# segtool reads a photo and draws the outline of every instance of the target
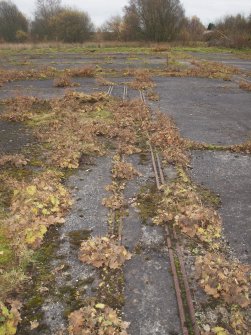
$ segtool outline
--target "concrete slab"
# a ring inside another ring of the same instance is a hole
[[[167,249],[165,243],[163,228],[154,226],[149,222],[148,226],[142,223],[138,210],[134,206],[130,206],[128,216],[124,219],[123,242],[133,254],[133,258],[124,265],[125,281],[125,304],[123,309],[124,319],[131,323],[128,332],[131,335],[181,335],[179,316],[169,258]],[[135,155],[129,159],[141,174],[143,175],[128,183],[125,192],[126,199],[133,199],[139,192],[141,187],[147,183],[154,182],[154,177],[149,158],[149,162],[144,165],[140,164],[139,156]]]
[[[235,154],[224,152],[196,151],[192,153],[192,169],[191,174],[194,180],[210,189],[221,196],[222,205],[220,212],[223,220],[224,234],[229,242],[231,248],[235,254],[241,261],[251,263],[251,175],[251,156],[239,154]]]
[[[0,121],[0,155],[3,154],[11,154],[20,152],[24,147],[29,145],[33,140],[34,143],[34,138],[32,138],[31,131],[23,125],[19,123],[4,121]],[[4,106],[0,105],[0,115],[2,111],[3,113],[3,107]]]
[[[217,62],[220,62],[226,65],[233,66],[240,69],[240,70],[247,71],[251,71],[251,60],[245,59],[241,59],[237,57],[233,54],[225,53],[203,53],[191,52],[190,54],[195,57],[198,58],[205,60]]]
[[[88,93],[92,93],[96,91],[105,91],[104,87],[98,86],[97,87],[95,78],[73,78],[72,81],[79,84],[79,86],[61,88],[53,87],[53,79],[47,80],[27,80],[10,82],[5,84],[0,90],[0,99],[4,99],[12,97],[15,97],[19,95],[28,96],[35,96],[42,99],[47,99],[59,97],[64,95],[66,91],[72,90],[82,92]]]
[[[74,201],[74,204],[64,224],[58,228],[59,241],[58,242],[58,248],[55,256],[48,260],[50,270],[55,273],[55,282],[51,283],[53,286],[53,291],[43,295],[44,301],[41,307],[36,312],[43,316],[39,326],[36,330],[36,335],[49,335],[56,334],[60,331],[66,334],[67,323],[67,319],[64,312],[71,309],[74,304],[78,301],[79,307],[83,307],[87,298],[94,295],[99,281],[99,273],[97,269],[81,262],[78,258],[79,247],[82,239],[86,239],[91,236],[103,236],[107,234],[108,227],[107,222],[107,216],[108,210],[102,204],[102,200],[107,194],[104,187],[111,182],[111,157],[101,157],[96,159],[95,165],[85,166],[70,177],[67,183]],[[23,320],[17,335],[31,335],[35,333],[30,327],[30,323],[25,320]],[[71,297],[69,302],[69,291],[74,290],[76,287],[80,295],[79,302],[77,297]],[[70,236],[75,236],[74,241]],[[59,271],[54,269],[62,269]],[[78,241],[79,245],[75,244]],[[61,293],[64,289],[64,294]]]
[[[172,117],[179,128],[181,132],[182,136],[198,141],[216,144],[233,144],[242,142],[251,137],[251,93],[240,90],[235,83],[220,80],[201,78],[155,78],[156,85],[156,89],[160,96],[160,101],[154,105],[159,107],[162,112]]]

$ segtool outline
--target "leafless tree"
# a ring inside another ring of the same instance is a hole
[[[102,33],[104,38],[108,40],[121,40],[122,36],[123,24],[123,20],[121,16],[119,15],[115,15],[117,16],[113,16],[104,23],[101,28]]]
[[[140,18],[137,8],[135,3],[131,2],[127,7],[126,5],[124,9],[123,26],[123,39],[126,40],[138,40],[142,39],[142,30]]]
[[[18,31],[20,32],[27,33],[28,29],[28,22],[26,18],[19,10],[15,4],[14,4],[10,1],[0,1],[0,39],[1,39],[8,42],[14,42],[18,41],[17,33]]]
[[[60,10],[61,6],[61,0],[36,0],[36,7],[35,16],[41,19],[45,19],[46,20],[55,15]]]
[[[54,39],[57,40],[70,43],[82,42],[88,39],[94,31],[94,26],[88,14],[85,12],[69,8],[65,8],[58,13],[51,17],[50,22],[50,27],[52,30]]]
[[[140,23],[139,24],[143,33],[145,38],[151,40],[159,42],[162,41],[168,41],[174,39],[178,33],[182,25],[183,20],[184,16],[184,11],[181,5],[179,0],[130,0],[129,8],[135,8],[139,18]]]
[[[53,32],[50,27],[50,19],[55,15],[60,12],[61,8],[61,0],[36,0],[36,4],[35,17],[34,21],[32,23],[32,27],[31,32],[33,37],[37,39],[52,39]]]
[[[203,33],[204,33],[206,29],[205,27],[197,16],[194,16],[190,18],[185,18],[183,24],[182,32],[181,34],[184,38],[184,40],[197,41],[202,40],[203,38]]]

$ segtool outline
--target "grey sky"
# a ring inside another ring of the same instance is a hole
[[[208,24],[210,22],[229,14],[235,14],[240,13],[246,15],[251,14],[251,0],[180,0],[186,11],[187,16],[196,15],[201,18],[204,24]],[[122,8],[129,2],[126,0],[86,0],[82,1],[76,0],[63,0],[63,4],[71,6],[76,8],[83,9],[89,13],[93,21],[96,25],[100,25],[108,18],[113,15],[116,15],[122,13]],[[12,0],[25,14],[31,17],[34,12],[35,5],[35,0]]]

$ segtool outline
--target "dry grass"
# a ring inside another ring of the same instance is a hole
[[[15,43],[0,43],[0,49],[4,50],[8,49],[15,50],[23,50],[46,49],[59,49],[80,48],[93,48],[97,49],[102,48],[119,48],[123,47],[134,48],[140,47],[157,49],[158,48],[169,48],[169,44],[165,43],[158,44],[150,42],[140,41],[123,42],[121,41],[98,41],[92,40],[94,41],[89,41],[82,43],[65,43],[52,41],[48,42],[31,43],[33,42],[19,44]]]
[[[62,88],[66,87],[70,87],[77,86],[80,84],[74,83],[73,82],[69,76],[65,75],[64,76],[54,79],[53,86],[56,87]]]
[[[69,75],[73,77],[95,77],[96,73],[96,72],[95,68],[91,67],[81,67],[83,68],[78,68],[72,69],[68,71]]]
[[[247,91],[251,91],[251,83],[246,81],[240,81],[239,86],[239,88]]]
[[[47,78],[56,78],[53,86],[60,87],[75,86],[77,85],[70,82],[70,77],[95,77],[96,73],[95,68],[91,67],[86,67],[70,69],[59,70],[53,67],[45,67],[45,68],[37,70],[32,69],[23,71],[15,70],[0,70],[0,87],[4,85],[5,83],[17,80],[25,80],[34,79],[43,80]]]
[[[52,67],[46,67],[40,70],[35,70],[33,69],[24,71],[12,70],[0,70],[0,85],[3,85],[4,83],[16,80],[40,79],[44,79],[54,77],[59,73],[63,73],[61,72],[56,69]]]
[[[240,144],[230,146],[230,151],[234,152],[241,153],[251,154],[251,140],[249,140],[245,142]]]
[[[171,50],[171,47],[169,46],[157,46],[151,49],[152,52],[158,52],[156,53],[161,52],[166,52]]]
[[[157,92],[153,90],[151,90],[147,92],[147,96],[150,101],[159,101],[159,97],[160,98]]]
[[[134,89],[139,90],[144,90],[151,89],[156,86],[155,85],[150,75],[150,71],[145,69],[141,69],[143,70],[135,70],[131,71],[129,75],[131,75],[135,77],[135,80],[130,83],[129,86]]]
[[[97,84],[101,86],[112,86],[116,85],[115,83],[108,80],[102,77],[98,77],[96,80]]]
[[[202,61],[194,60],[190,62],[193,66],[192,68],[184,69],[175,67],[175,68],[170,67],[170,68],[165,69],[167,70],[162,74],[164,74],[171,77],[192,77],[211,78],[224,79],[222,80],[230,81],[232,75],[241,73],[240,72],[240,70],[236,68],[231,66],[227,66],[221,63],[216,62]]]

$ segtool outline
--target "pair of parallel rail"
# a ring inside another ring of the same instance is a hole
[[[181,327],[183,335],[200,335],[200,332],[196,322],[195,311],[191,291],[189,285],[189,281],[187,276],[183,254],[183,250],[179,242],[178,235],[174,227],[167,223],[165,226],[166,243],[168,250],[174,285],[176,295],[179,314]],[[162,186],[166,185],[165,177],[161,161],[160,155],[156,149],[152,146],[149,134],[146,134],[148,138],[148,142],[154,174],[157,189],[161,192]],[[147,106],[147,102],[143,91],[139,89],[139,96],[142,102]],[[124,85],[123,92],[123,101],[126,101],[128,94],[128,89],[126,85]],[[107,94],[112,96],[113,86],[109,86]],[[155,116],[148,105],[152,119]]]

